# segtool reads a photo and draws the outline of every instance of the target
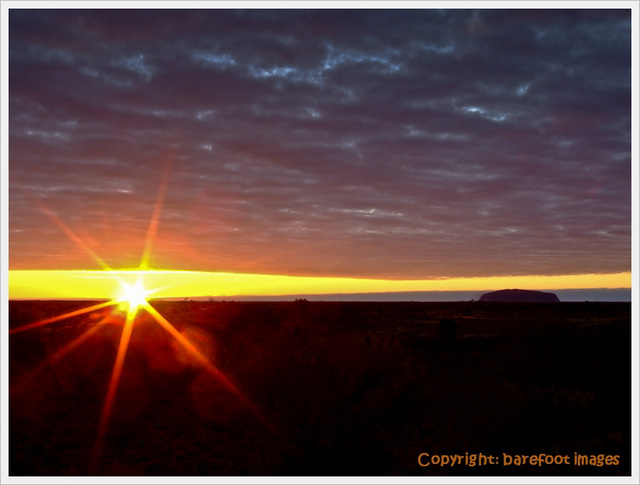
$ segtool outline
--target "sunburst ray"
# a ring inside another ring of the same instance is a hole
[[[115,361],[99,424],[97,436],[92,454],[91,468],[96,467],[101,458],[104,439],[106,435],[109,421],[114,404],[130,340],[133,328],[136,312],[128,312],[121,336]]]
[[[89,247],[81,237],[80,237],[63,222],[54,212],[40,204],[38,202],[37,205],[61,230],[80,248],[86,253],[105,271],[112,271],[112,268]]]
[[[235,384],[229,377],[218,368],[206,357],[184,336],[165,318],[154,308],[150,304],[146,303],[143,308],[172,336],[188,351],[190,355],[196,359],[209,374],[210,374],[237,397],[240,402],[248,409],[272,432],[276,435],[277,431],[275,427],[257,407]]]
[[[48,367],[54,365],[68,355],[68,354],[101,330],[108,317],[106,316],[89,328],[76,338],[69,342],[49,356],[42,362],[25,374],[19,377],[16,381],[11,383],[10,388],[10,392],[15,392],[20,393],[27,389],[29,384],[42,372]]]
[[[170,158],[165,169],[154,207],[145,239],[143,252],[139,266],[139,270],[147,270],[151,253],[151,252],[156,235],[160,217],[168,185],[168,184],[173,162]]]
[[[104,302],[87,307],[84,307],[78,310],[69,312],[53,317],[47,318],[9,330],[9,334],[13,334],[29,330],[70,318],[95,311],[109,306],[113,306],[119,304],[120,300],[109,300],[111,301]]]

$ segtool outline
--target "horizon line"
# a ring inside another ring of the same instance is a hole
[[[339,295],[380,293],[465,291],[470,292],[489,291],[502,288],[518,288],[534,290],[577,290],[632,289],[631,272],[606,274],[506,276],[424,279],[397,279],[278,275],[246,273],[190,271],[186,270],[125,269],[117,270],[8,270],[9,299],[67,299],[71,298],[90,299],[112,298],[121,292],[122,283],[132,284],[134,279],[142,278],[147,289],[151,290],[150,298],[218,298],[235,296],[278,297],[294,295]]]

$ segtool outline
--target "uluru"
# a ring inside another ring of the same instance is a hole
[[[512,289],[505,289],[483,294],[479,299],[479,301],[488,302],[543,302],[547,303],[560,301],[556,294],[549,292],[536,291],[532,290]]]

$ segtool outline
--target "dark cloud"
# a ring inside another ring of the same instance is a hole
[[[629,10],[10,10],[9,20],[10,268],[86,268],[94,264],[40,208],[53,211],[112,267],[137,265],[147,227],[167,165],[172,168],[151,264],[161,268],[411,278],[502,275],[616,272],[630,270],[631,160],[631,19]]]

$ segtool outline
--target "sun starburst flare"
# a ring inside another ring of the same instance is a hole
[[[117,306],[121,312],[126,312],[108,387],[98,425],[97,433],[89,465],[89,472],[98,471],[102,456],[105,440],[109,430],[109,423],[115,403],[131,339],[139,313],[143,310],[175,339],[203,369],[237,397],[239,402],[256,416],[270,432],[277,433],[275,428],[256,406],[237,386],[228,376],[211,362],[189,339],[183,335],[149,303],[148,298],[160,288],[146,288],[143,273],[148,270],[151,252],[157,229],[167,185],[171,164],[167,165],[145,239],[141,261],[137,271],[137,278],[133,283],[115,275],[120,287],[120,294],[111,300],[24,325],[10,330],[10,335],[34,329],[77,316],[88,314],[105,308]],[[84,241],[56,215],[48,209],[38,204],[45,214],[84,252],[105,271],[115,273]],[[24,379],[19,379],[20,389],[48,365],[63,358],[73,349],[77,348],[97,332],[97,326],[86,332],[49,357],[47,361],[33,369]],[[107,318],[103,318],[96,325],[104,323]]]

